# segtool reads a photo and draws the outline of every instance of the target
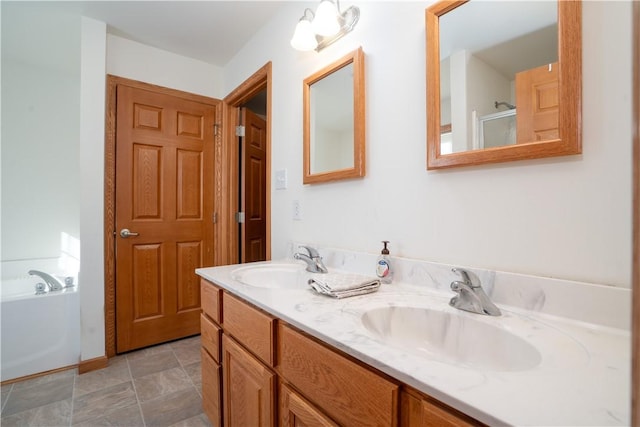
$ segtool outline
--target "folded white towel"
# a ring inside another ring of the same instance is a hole
[[[342,298],[369,293],[377,291],[380,285],[380,280],[367,276],[348,273],[328,273],[315,276],[308,280],[309,285],[317,292],[323,294],[336,298]]]

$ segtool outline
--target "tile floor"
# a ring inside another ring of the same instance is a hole
[[[158,427],[163,426],[190,427],[211,426],[207,417],[203,414],[201,402],[200,337],[196,336],[110,358],[108,368],[79,375],[74,369],[2,386],[1,391],[2,407],[0,423],[2,427],[17,426],[23,427],[28,426],[56,427],[61,426],[91,426]]]

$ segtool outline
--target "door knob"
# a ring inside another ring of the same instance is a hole
[[[131,232],[129,229],[125,228],[120,231],[120,236],[123,238],[125,238],[139,236],[139,233],[135,232]]]

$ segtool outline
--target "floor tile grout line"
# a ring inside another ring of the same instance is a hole
[[[193,380],[193,379],[189,374],[185,368],[185,366],[182,362],[182,361],[178,356],[175,351],[172,345],[170,345],[170,347],[173,352],[174,356],[177,360],[184,374],[186,375],[194,389],[195,389],[197,394],[202,398],[202,394],[201,391]],[[199,339],[201,335],[197,335]],[[193,337],[189,338],[187,339],[192,339]]]
[[[125,359],[127,363],[127,368],[129,372],[129,375],[136,400],[138,408],[142,422],[142,427],[146,427],[146,423],[143,411],[141,406],[141,402],[137,391],[134,378],[132,373],[131,366],[129,362],[129,355],[125,355]]]
[[[69,427],[73,427],[73,421],[74,407],[76,391],[75,385],[76,387],[77,372],[74,372],[73,382],[72,387],[72,392],[70,408],[69,421]]]
[[[0,419],[2,416],[1,414],[4,414],[4,410],[7,403],[13,391],[14,385],[16,383],[13,383],[9,385],[10,387],[5,399],[0,408]]]

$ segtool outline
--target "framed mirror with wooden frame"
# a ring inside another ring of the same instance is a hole
[[[323,68],[305,79],[303,84],[303,184],[328,182],[365,176],[365,85],[364,54],[361,47]]]
[[[458,114],[460,126],[450,122],[443,124],[442,117],[441,80],[450,78],[451,91],[466,87],[468,81],[461,81],[460,74],[441,75],[441,46],[449,42],[442,40],[442,21],[457,10],[486,2],[463,0],[447,0],[438,2],[426,9],[425,16],[426,23],[427,119],[427,169],[436,169],[578,154],[582,152],[581,135],[582,36],[581,1],[559,1],[550,5],[557,8],[557,26],[554,21],[552,37],[557,35],[557,51],[553,45],[557,62],[546,62],[539,68],[557,74],[554,82],[543,87],[534,82],[528,86],[531,96],[518,98],[517,78],[511,84],[513,103],[503,102],[497,97],[491,99],[490,105],[504,110],[492,116],[512,116],[511,139],[503,144],[483,144],[482,126],[474,108],[470,107]],[[531,131],[525,135],[525,128],[531,128],[538,117],[532,117],[543,102],[552,107],[554,130]],[[459,150],[450,149],[444,145],[444,134],[458,131],[467,124],[470,129],[459,138],[466,147]],[[476,15],[474,21],[487,24],[499,11],[493,8],[493,14]],[[471,31],[469,25],[465,28],[447,28],[449,34],[453,32],[460,34]],[[497,33],[504,29],[493,26],[482,33]],[[513,2],[496,2],[491,7],[502,8]],[[518,14],[520,18],[531,19],[524,14]],[[529,2],[543,4],[549,2]]]

